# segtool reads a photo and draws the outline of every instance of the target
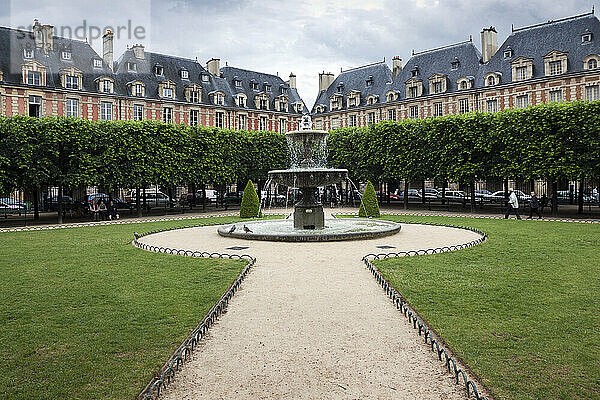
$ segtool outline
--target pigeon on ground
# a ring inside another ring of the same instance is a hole
[[[233,225],[232,226],[229,231],[229,233],[233,233],[235,231],[236,227],[237,226]]]
[[[243,226],[244,232],[248,233],[252,233],[252,230],[245,225]]]

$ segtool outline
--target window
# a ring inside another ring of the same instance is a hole
[[[272,91],[271,86],[272,85],[266,85],[265,88],[266,92],[270,92]]]
[[[302,113],[304,108],[304,107],[303,103],[299,102],[297,103],[296,104],[296,108],[297,112]]]
[[[224,95],[221,93],[217,93],[215,96],[215,104],[222,105],[224,105]]]
[[[451,69],[454,70],[458,69],[460,65],[460,63],[456,58],[451,64]]]
[[[493,76],[489,76],[487,82],[489,87],[490,86],[496,85],[495,84],[495,77]]]
[[[599,85],[592,85],[594,86],[590,86],[586,87],[586,99],[589,101],[598,100],[600,97]]]
[[[242,88],[242,82],[241,80],[237,80],[237,79],[233,82],[235,82],[235,87],[238,88]]]
[[[255,82],[251,82],[251,86],[253,90],[259,90],[258,85],[259,84]]]
[[[279,121],[279,132],[282,133],[286,133],[287,131],[287,121],[283,118],[282,117]]]
[[[197,110],[190,110],[189,119],[189,124],[190,126],[194,126],[198,125],[199,117],[199,111]]]
[[[111,82],[108,80],[102,80],[101,83],[100,87],[100,91],[104,93],[111,93]]]
[[[374,97],[370,97],[368,100],[368,104],[371,105],[373,105],[375,103],[375,99]]]
[[[202,74],[202,81],[204,82],[208,82],[209,80],[209,76],[206,74]]]
[[[169,107],[165,107],[164,109],[163,107],[163,122],[167,123],[171,123],[172,121],[173,113],[173,109]]]
[[[66,116],[69,117],[78,117],[78,101],[77,99],[73,99],[67,98],[66,103]]]
[[[100,59],[93,59],[93,67],[96,68],[102,68],[102,60]]]
[[[238,116],[238,126],[240,130],[245,130],[247,129],[246,124],[246,115],[242,114]]]
[[[30,95],[29,98],[29,116],[34,117],[40,117],[41,115],[41,97],[39,96],[34,96]]]
[[[41,85],[41,73],[37,71],[28,71],[27,76],[27,84],[34,85]]]
[[[368,79],[367,81],[366,79],[366,86],[368,87],[372,86],[373,82],[373,80],[372,79]]]
[[[336,129],[340,127],[340,119],[337,117],[333,117],[332,120],[331,127],[332,129]]]
[[[521,95],[516,97],[517,103],[517,108],[524,108],[528,106],[528,95]]]
[[[369,112],[368,115],[368,125],[371,125],[375,123],[375,113],[373,112]]]
[[[136,72],[137,70],[137,64],[133,62],[127,62],[127,70],[130,72]]]
[[[357,119],[356,115],[350,115],[349,118],[349,126],[353,127],[357,126]]]
[[[25,48],[24,51],[24,58],[30,59],[33,58],[34,54],[33,49]]]
[[[268,104],[267,100],[263,98],[264,99],[260,99],[260,107],[258,108],[265,110],[269,109],[268,108]]]
[[[460,87],[461,90],[464,90],[468,88],[468,85],[466,81],[462,81]]]
[[[181,70],[181,78],[184,79],[189,79],[189,72],[186,70]]]
[[[246,107],[246,98],[243,96],[238,96],[238,103],[239,107]]]
[[[549,94],[550,94],[550,101],[553,102],[558,102],[562,101],[562,90],[551,90]]]
[[[199,103],[199,92],[195,90],[193,90],[189,92],[189,101],[193,103]]]
[[[65,87],[68,89],[79,89],[79,79],[77,76],[67,75],[65,81]]]
[[[287,103],[282,101],[280,102],[279,103],[279,111],[282,112],[287,112]]]
[[[410,106],[409,109],[409,115],[411,119],[416,119],[419,117],[418,110],[418,106],[414,105],[416,106]]]
[[[441,102],[435,102],[434,105],[433,115],[436,117],[443,116],[443,103]]]
[[[412,77],[416,77],[419,73],[418,67],[417,69],[415,66],[415,68],[411,70],[411,75]]]
[[[459,99],[459,113],[468,113],[469,111],[469,100],[467,99]]]
[[[353,107],[356,106],[356,99],[355,97],[351,97],[349,100],[349,107]]]
[[[101,102],[101,120],[104,121],[111,121],[112,119],[112,103],[108,102]]]
[[[506,49],[508,50],[505,50],[503,54],[505,59],[511,58],[513,53],[511,49]]]
[[[67,51],[62,51],[61,54],[62,59],[65,60],[71,60],[71,52]]]
[[[592,34],[590,33],[586,33],[581,36],[582,45],[583,44],[590,43],[592,40]]]
[[[412,97],[417,97],[418,95],[418,88],[414,86],[409,88],[409,96]]]
[[[224,128],[224,112],[219,112],[219,111],[215,113],[215,126],[219,128]]]
[[[281,91],[281,94],[287,94],[288,90],[287,88],[282,87],[280,91]]]
[[[133,93],[134,95],[139,97],[143,97],[144,93],[144,88],[142,84],[135,84]]]
[[[171,88],[163,88],[162,98],[173,98],[173,89]]]
[[[343,87],[342,85],[338,85],[337,87],[337,91],[338,93],[342,93]]]
[[[261,116],[259,120],[260,124],[259,126],[259,130],[263,131],[267,130],[267,117],[265,116]]]
[[[138,104],[135,104],[133,107],[133,120],[137,121],[141,121],[143,118],[143,106]]]
[[[388,110],[388,121],[396,121],[396,111],[395,109],[392,109]]]
[[[332,105],[332,110],[335,110],[339,108],[339,101],[336,97],[336,99],[332,100],[331,107]]]
[[[491,99],[493,100],[487,100],[486,104],[487,106],[487,112],[494,113],[498,111],[498,104],[496,99]]]
[[[562,73],[562,61],[551,61],[550,63],[549,61],[550,75],[557,75]]]
[[[164,72],[164,70],[162,66],[156,65],[154,68],[155,75],[160,76],[162,76]]]
[[[527,67],[525,66],[521,66],[523,67],[518,67],[516,68],[517,78],[519,80],[525,80],[527,77]]]
[[[388,102],[390,102],[394,101],[394,97],[395,97],[393,93],[390,93],[388,96]]]
[[[588,62],[588,69],[596,69],[597,67],[597,60],[593,59],[590,59]]]
[[[442,83],[440,82],[434,82],[433,85],[433,93],[441,93],[442,91]]]

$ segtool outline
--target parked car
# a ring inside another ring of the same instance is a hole
[[[408,189],[408,193],[407,195],[409,200],[421,200],[422,197],[417,189]],[[398,197],[399,199],[400,200],[404,200],[404,191],[401,191]]]
[[[27,204],[18,200],[14,198],[0,198],[0,202],[1,202],[7,205],[15,205],[24,209],[27,207]]]
[[[490,195],[483,198],[485,199],[492,202],[499,203],[503,203],[505,200],[505,192],[503,191],[496,191]],[[526,194],[523,192],[519,190],[514,190],[515,194],[516,194],[519,201],[524,203],[528,203],[530,200],[531,196]]]
[[[558,204],[569,204],[571,200],[571,195],[569,191],[557,191]],[[595,204],[596,202],[594,197],[589,195],[583,195],[583,200],[584,204]],[[574,193],[573,194],[573,204],[578,204],[578,195]]]
[[[172,206],[176,203],[165,194],[161,192],[153,191],[146,191],[145,195],[146,201],[146,208],[159,207],[165,208]],[[134,192],[127,202],[132,209],[136,205],[136,201],[135,192]],[[143,207],[144,202],[143,198],[144,194],[142,190],[140,193],[141,196],[140,201]]]
[[[5,202],[1,201],[0,202],[0,214],[3,214],[4,216],[8,215],[12,215],[16,214],[21,215],[21,213],[25,212],[25,208],[17,204],[9,204]]]
[[[445,199],[450,202],[462,202],[466,201],[467,197],[464,191],[456,190],[446,190],[445,193]],[[439,191],[437,199],[442,199],[442,193],[440,192]]]
[[[282,194],[276,193],[272,191],[269,194],[267,191],[263,190],[262,192],[261,190],[261,199],[266,199],[264,200],[265,202],[267,198],[275,204],[284,204],[286,200],[286,196]]]
[[[425,188],[425,198],[428,199],[436,199],[438,198],[438,194],[441,198],[441,194],[438,190],[431,188]],[[420,197],[424,196],[423,195],[423,191],[421,190],[418,191]]]
[[[224,202],[229,205],[234,204],[241,204],[241,202],[243,195],[243,191],[241,192],[228,192],[224,194]]]

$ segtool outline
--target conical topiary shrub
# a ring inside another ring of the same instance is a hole
[[[363,195],[359,210],[359,217],[380,217],[380,211],[376,194],[375,190],[371,182],[368,180],[366,188]]]
[[[244,190],[240,208],[240,217],[245,218],[250,218],[257,217],[261,216],[260,209],[260,204],[258,196],[253,184],[251,180],[249,180]]]

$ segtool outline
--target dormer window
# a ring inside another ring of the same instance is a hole
[[[67,75],[65,78],[65,87],[68,89],[79,89],[79,79],[77,76],[71,75]]]
[[[154,71],[155,75],[159,76],[163,76],[164,70],[163,66],[157,65],[154,67]]]
[[[596,69],[598,67],[598,63],[596,59],[590,59],[587,64],[588,69]]]
[[[373,77],[371,76],[370,75],[366,81],[366,86],[368,87],[372,86],[373,82]]]
[[[191,90],[189,93],[189,101],[193,103],[199,103],[199,92],[195,90]]]
[[[22,51],[24,51],[24,58],[29,59],[33,58],[34,54],[34,53],[33,49],[30,49],[26,48]]]
[[[144,88],[143,84],[139,83],[133,86],[133,95],[139,97],[143,97],[144,95]]]
[[[512,49],[508,48],[503,52],[504,59],[508,59],[512,58],[513,54],[513,53]]]
[[[489,76],[487,80],[487,82],[488,86],[492,86],[496,84],[495,79],[495,77],[493,76]]]
[[[353,107],[356,106],[356,99],[355,97],[351,97],[348,101],[348,105],[349,107]]]
[[[592,33],[586,30],[586,32],[585,33],[581,35],[581,43],[584,44],[591,43],[592,39]]]
[[[462,81],[461,84],[460,89],[463,90],[467,89],[468,87],[468,85],[466,81]]]
[[[414,77],[418,76],[419,74],[419,69],[418,67],[414,67],[411,71],[411,76]]]
[[[288,90],[287,92],[287,88],[283,87],[281,89],[281,94],[285,94],[283,95],[287,94]]]
[[[187,79],[185,80],[189,79],[189,72],[186,70],[184,69],[180,71],[181,79]]]
[[[441,93],[442,91],[442,82],[437,81],[439,82],[433,82],[433,92],[434,94]]]
[[[128,72],[137,72],[137,64],[133,62],[127,62],[127,68]]]
[[[251,88],[254,90],[259,90],[259,86],[257,82],[251,82]]]
[[[106,93],[110,93],[110,81],[106,80],[102,80],[101,83],[100,88],[101,92]]]
[[[409,92],[410,96],[408,97],[417,97],[418,95],[418,88],[413,86],[409,88]]]
[[[67,51],[62,51],[61,54],[62,59],[65,60],[71,60],[71,52]]]
[[[458,59],[459,58],[455,58],[451,63],[451,69],[454,70],[458,69],[460,67],[460,63]]]
[[[202,82],[208,82],[209,80],[209,76],[206,74],[202,74],[202,79],[201,77]]]
[[[41,73],[38,71],[28,71],[27,76],[27,84],[32,85],[41,85]]]
[[[342,93],[343,89],[343,85],[338,85],[337,88],[337,93]]]
[[[266,92],[271,92],[272,90],[271,85],[265,85],[265,88]]]
[[[234,79],[235,87],[238,88],[242,88],[242,81],[237,79],[235,81]]]
[[[303,108],[303,103],[297,103],[296,106],[296,111],[300,113],[302,112],[304,107]]]
[[[239,95],[237,96],[238,100],[238,106],[241,107],[246,107],[246,97],[244,96]]]
[[[220,105],[224,105],[224,97],[223,93],[220,93],[220,92],[215,95],[215,104]]]
[[[96,68],[102,68],[102,60],[100,59],[93,59],[93,67]]]
[[[388,102],[390,102],[394,101],[395,97],[394,93],[389,93],[387,99],[388,97]]]

